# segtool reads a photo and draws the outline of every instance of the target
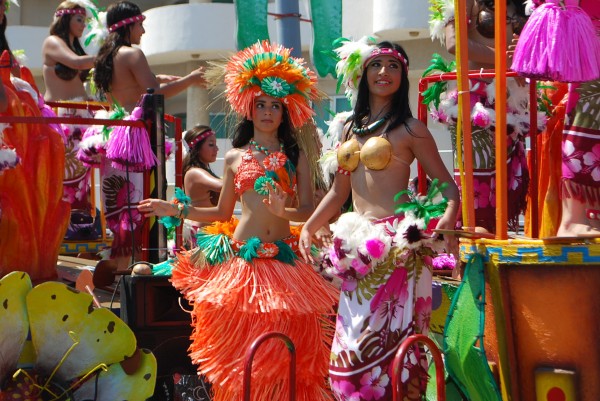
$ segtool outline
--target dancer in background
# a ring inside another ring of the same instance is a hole
[[[306,124],[312,124],[313,111],[308,103],[319,98],[314,73],[306,68],[302,60],[291,58],[289,49],[263,42],[241,51],[232,57],[225,67],[226,96],[232,108],[242,118],[233,137],[233,149],[226,153],[223,185],[217,207],[210,208],[190,207],[180,200],[172,203],[156,199],[140,201],[139,210],[147,216],[174,216],[205,222],[230,220],[238,196],[242,209],[239,223],[216,223],[203,229],[198,237],[198,255],[180,254],[173,270],[172,282],[193,305],[192,319],[194,327],[189,356],[211,383],[215,401],[242,400],[243,357],[256,337],[271,331],[284,333],[294,342],[297,356],[296,399],[303,401],[322,401],[331,399],[326,383],[329,348],[333,328],[330,318],[336,298],[336,290],[297,256],[298,239],[289,222],[305,221],[313,210],[313,184],[306,154],[298,145],[298,130]],[[287,350],[280,342],[269,341],[259,349],[254,360],[251,400],[271,400],[286,397],[290,383],[286,373],[288,364]]]
[[[126,1],[120,1],[109,6],[107,10],[107,24],[109,33],[96,58],[93,79],[101,95],[106,97],[117,113],[121,110],[121,119],[127,113],[132,112],[148,88],[155,88],[155,94],[162,94],[166,97],[173,96],[193,85],[200,85],[204,83],[202,69],[198,69],[184,77],[162,76],[154,76],[142,51],[133,45],[139,45],[144,31],[143,22],[145,18],[137,4]],[[107,226],[113,233],[113,241],[111,247],[110,258],[115,259],[119,268],[124,268],[133,263],[136,255],[141,251],[141,233],[143,221],[136,207],[142,198],[143,182],[143,174],[125,169],[115,169],[108,160],[102,164],[102,192],[104,198]]]
[[[44,41],[42,46],[43,74],[46,89],[44,101],[62,101],[81,102],[91,100],[84,85],[89,77],[89,70],[93,67],[95,56],[86,54],[80,42],[88,18],[97,15],[98,9],[86,10],[94,4],[75,0],[61,2],[55,11],[53,23],[50,28],[50,35]],[[87,127],[73,124],[62,125],[62,130],[65,137],[65,176],[63,184],[64,198],[71,206],[71,218],[65,239],[74,241],[95,240],[101,237],[101,226],[96,218],[96,212],[92,206],[90,185],[92,170],[78,159],[79,144]],[[56,110],[58,116],[92,118],[93,114],[89,110],[61,107]]]
[[[207,207],[216,206],[218,201],[223,182],[211,169],[210,164],[216,161],[219,149],[217,145],[217,140],[214,132],[209,126],[197,125],[185,132],[183,137],[184,145],[187,149],[187,153],[183,161],[184,190],[186,195],[190,197],[192,206],[201,207]],[[197,247],[196,238],[199,228],[206,225],[192,220],[186,219],[183,226],[183,237],[185,249],[191,249]]]

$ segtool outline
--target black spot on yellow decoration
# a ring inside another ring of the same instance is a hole
[[[62,319],[63,322],[66,322],[69,316],[67,315],[69,314],[65,314]]]
[[[113,333],[115,328],[115,323],[116,322],[113,321],[109,322],[109,323],[107,327],[109,333]]]
[[[93,301],[91,302],[90,303],[88,307],[88,314],[91,314],[94,310]]]
[[[57,297],[54,293],[52,296],[51,294],[51,299],[54,300],[56,300]]]
[[[149,373],[148,373],[144,375],[144,379],[147,381],[151,379],[150,378],[153,376]]]
[[[6,309],[7,311],[8,307],[8,299],[6,299],[3,301],[3,305],[4,309]]]

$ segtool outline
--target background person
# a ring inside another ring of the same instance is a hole
[[[209,126],[201,125],[197,125],[185,132],[183,140],[188,151],[183,160],[184,191],[191,199],[191,205],[199,207],[209,207],[217,205],[223,182],[211,169],[210,164],[216,161],[218,153],[217,139],[215,134]],[[184,243],[187,249],[191,249],[197,247],[196,238],[197,230],[205,224],[203,224],[189,219],[185,219],[183,227],[183,237]]]

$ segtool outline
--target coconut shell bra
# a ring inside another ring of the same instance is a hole
[[[241,162],[234,177],[235,191],[239,196],[249,189],[253,189],[258,193],[262,195],[268,195],[269,183],[274,182],[278,183],[285,192],[292,197],[296,195],[297,181],[295,167],[283,152],[268,153],[261,164],[254,156],[252,146],[243,154]]]
[[[387,138],[387,131],[379,136],[371,137],[363,144],[361,149],[359,142],[354,137],[345,142],[338,148],[337,153],[338,166],[343,170],[349,172],[353,172],[358,166],[361,161],[368,170],[382,170],[387,167],[392,158],[392,146]]]

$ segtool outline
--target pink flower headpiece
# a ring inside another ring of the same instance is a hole
[[[83,8],[73,8],[71,9],[61,9],[56,11],[55,13],[55,17],[60,17],[66,15],[74,15],[78,14],[86,16],[86,10]]]
[[[210,130],[207,130],[202,133],[195,138],[191,141],[188,144],[190,150],[194,148],[196,144],[197,144],[206,138],[211,137],[209,136],[215,135],[214,131]]]
[[[147,18],[143,14],[139,14],[139,15],[132,17],[126,18],[112,25],[108,29],[111,33],[124,26],[135,23],[136,22],[145,20]]]
[[[406,71],[408,71],[407,62],[403,55],[395,49],[391,48],[378,48],[376,47],[366,59],[363,64],[363,68],[367,68],[366,67],[369,61],[378,56],[391,56],[399,60],[403,65]]]

